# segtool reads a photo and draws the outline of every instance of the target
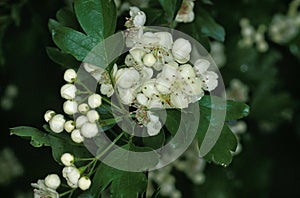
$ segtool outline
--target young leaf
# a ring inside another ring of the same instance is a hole
[[[113,0],[88,0],[90,1],[75,0],[74,5],[76,15],[79,22],[82,28],[86,33],[88,35],[98,39],[99,40],[103,40],[107,37],[114,33],[116,25],[116,8]]]
[[[110,188],[112,197],[134,198],[146,191],[147,183],[147,179],[144,173],[138,172],[129,172],[116,169],[101,163],[96,170],[91,187],[88,192],[95,197],[99,197],[99,194],[111,184]]]
[[[56,63],[64,67],[65,68],[70,68],[77,69],[80,65],[80,64],[74,57],[69,54],[63,52],[56,48],[52,47],[48,47],[47,46],[46,51],[51,60]]]
[[[182,2],[182,0],[159,0],[160,3],[169,19],[169,23],[170,22],[173,20],[181,6]]]
[[[197,29],[199,29],[204,36],[207,36],[223,42],[225,39],[225,31],[223,27],[217,23],[215,21],[208,13],[208,12],[202,9],[200,9],[198,14],[195,18],[195,22]]]

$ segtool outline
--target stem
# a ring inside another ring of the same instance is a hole
[[[72,195],[75,189],[70,189],[72,190],[69,190],[63,193],[59,194],[60,198],[61,197],[65,196],[71,193],[71,195]]]

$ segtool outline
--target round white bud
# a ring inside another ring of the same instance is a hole
[[[49,122],[55,114],[55,111],[51,110],[49,110],[47,111],[46,112],[44,115],[44,118],[46,122]]]
[[[62,86],[60,91],[61,95],[61,97],[65,99],[70,100],[75,98],[77,89],[75,85],[71,84],[66,84]]]
[[[95,108],[99,107],[102,103],[102,99],[100,95],[98,94],[93,94],[89,96],[88,99],[88,103],[91,108]]]
[[[176,61],[180,63],[186,63],[190,58],[190,53],[192,49],[192,47],[189,41],[185,39],[181,38],[180,38],[176,40],[173,45],[172,50],[173,55]]]
[[[63,107],[64,112],[69,115],[73,115],[73,114],[77,113],[77,109],[78,105],[76,101],[75,101],[68,100],[64,102]]]
[[[87,117],[89,121],[89,122],[93,123],[97,121],[97,119],[98,121],[100,117],[98,112],[95,110],[91,110],[87,112]]]
[[[90,178],[89,178],[85,176],[84,176],[80,178],[78,182],[78,186],[81,190],[85,190],[89,189],[89,188],[91,184],[91,182]]]
[[[64,125],[66,121],[63,115],[59,114],[58,114],[54,116],[53,117],[49,122],[50,128],[53,132],[58,133],[62,132],[64,129]]]
[[[84,140],[84,138],[81,134],[79,129],[76,129],[72,131],[71,135],[71,139],[76,143],[82,143]]]
[[[59,187],[61,182],[59,176],[56,174],[52,174],[48,175],[45,179],[45,185],[50,188],[54,190],[55,190]]]
[[[156,59],[152,53],[148,53],[150,54],[146,54],[143,58],[143,61],[144,65],[148,66],[149,67],[153,66],[156,62]]]
[[[62,172],[64,179],[65,177],[68,182],[68,185],[73,188],[74,187],[76,186],[80,177],[80,173],[78,169],[76,167],[72,166],[68,166],[64,168],[63,168]],[[71,184],[73,185],[69,185],[69,183]]]
[[[78,110],[81,114],[85,114],[89,109],[89,108],[88,104],[84,103],[83,103],[78,106]]]
[[[97,124],[93,123],[88,123],[88,122],[86,123],[82,126],[81,131],[82,136],[84,136],[86,138],[91,138],[95,137],[98,133],[99,130],[98,129]]]
[[[77,129],[81,128],[83,125],[84,124],[87,122],[88,122],[88,118],[86,116],[82,115],[80,116],[76,119],[75,124]]]
[[[72,132],[75,128],[75,122],[72,120],[68,120],[70,121],[65,122],[64,127],[65,131],[69,132],[68,133]]]
[[[75,81],[77,77],[77,74],[75,70],[73,69],[67,69],[64,74],[64,80],[67,82],[71,83]]]
[[[110,97],[112,96],[114,92],[114,88],[113,88],[112,84],[102,84],[100,88],[100,90],[101,94],[106,95],[109,97]]]
[[[74,156],[69,153],[64,153],[61,157],[61,161],[65,166],[69,166],[73,165],[74,161]]]

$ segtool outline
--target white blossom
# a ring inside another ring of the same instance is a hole
[[[44,115],[44,118],[46,122],[49,122],[55,114],[55,111],[51,110],[47,110]]]
[[[61,157],[61,162],[66,166],[72,166],[74,163],[74,156],[72,154],[68,153],[64,153]]]
[[[174,57],[177,62],[182,64],[188,62],[190,58],[190,52],[191,54],[192,47],[189,41],[187,40],[182,38],[178,38],[174,43],[172,49],[172,53]]]
[[[71,135],[71,139],[76,143],[82,143],[84,140],[84,138],[81,134],[79,129],[76,129],[72,131]]]
[[[88,122],[88,118],[86,116],[82,115],[77,118],[76,119],[75,124],[77,129],[80,129],[83,125],[84,124],[87,122]]]
[[[113,88],[112,84],[101,84],[100,90],[101,94],[108,96],[106,97],[110,97],[112,96],[114,92],[114,88]]]
[[[34,191],[34,198],[46,198],[44,197],[51,198],[59,198],[59,194],[54,189],[50,188],[45,185],[45,181],[43,180],[38,180],[37,183],[32,183],[31,186],[35,188]]]
[[[73,69],[67,69],[64,74],[64,80],[67,82],[71,83],[75,81],[77,77],[77,74],[75,70]]]
[[[75,101],[68,100],[64,102],[63,107],[64,112],[69,115],[73,115],[73,114],[77,113],[77,111],[78,105],[76,101]]]
[[[176,93],[177,92],[173,93],[170,96],[170,101],[173,106],[180,109],[187,108],[189,103],[187,96],[183,95],[185,94],[179,93],[178,92]]]
[[[77,188],[78,186],[78,181],[80,177],[80,173],[78,169],[76,167],[72,166],[65,166],[67,167],[63,168],[62,172],[63,176],[67,181],[68,185],[72,188]]]
[[[88,99],[88,103],[91,108],[95,108],[99,107],[102,103],[102,97],[98,94],[93,94],[89,96]]]
[[[88,138],[92,138],[96,136],[98,134],[99,130],[97,124],[93,123],[90,123],[88,122],[84,124],[81,129],[81,133],[83,137]]]
[[[133,87],[139,82],[140,78],[139,72],[133,68],[132,67],[130,68],[124,68],[117,71],[116,76],[116,85],[121,88],[124,89],[129,89]]]
[[[56,174],[52,174],[48,175],[45,179],[45,185],[50,188],[55,190],[59,187],[61,182],[59,176]]]
[[[91,182],[90,178],[89,178],[85,176],[84,176],[80,178],[78,182],[78,187],[82,190],[86,190],[90,188]]]
[[[97,121],[97,119],[98,121],[100,117],[98,112],[95,110],[91,110],[87,112],[87,115],[86,115],[89,121],[89,122],[93,123]]]
[[[75,128],[75,122],[72,120],[68,120],[70,121],[66,121],[64,125],[65,132],[66,130],[68,133],[72,132]]]
[[[58,133],[62,132],[64,129],[64,125],[66,121],[63,115],[59,114],[58,114],[54,116],[53,117],[49,122],[50,128],[53,132]]]
[[[75,85],[71,84],[66,84],[62,86],[60,91],[62,99],[63,98],[69,100],[71,100],[75,98],[77,89]]]
[[[194,2],[191,0],[184,0],[182,3],[181,7],[178,12],[176,16],[175,21],[180,22],[186,23],[191,22],[194,20],[195,15],[193,11],[194,6]]]
[[[149,67],[153,66],[156,62],[156,59],[152,53],[149,53],[147,54],[143,57],[143,61],[144,65],[148,66]]]

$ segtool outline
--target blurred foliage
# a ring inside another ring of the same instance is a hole
[[[226,34],[222,35],[217,34],[209,39],[199,34],[192,24],[179,24],[178,28],[187,32],[209,49],[209,40],[222,40],[225,36],[225,51],[227,59],[227,63],[221,70],[225,84],[229,85],[230,79],[237,78],[249,86],[251,113],[247,121],[249,130],[241,138],[243,149],[241,153],[235,157],[231,165],[226,168],[208,165],[205,171],[206,179],[204,184],[197,186],[193,185],[184,175],[178,172],[174,172],[177,178],[176,185],[183,193],[183,197],[300,197],[300,192],[298,188],[300,177],[298,152],[300,143],[299,84],[297,80],[299,76],[300,54],[300,35],[287,44],[279,45],[267,39],[270,45],[268,51],[264,53],[257,52],[256,48],[238,48],[238,42],[241,38],[239,23],[241,18],[247,17],[254,26],[271,23],[273,15],[277,13],[286,13],[290,1],[286,0],[274,2],[273,0],[245,0],[232,2],[224,1],[207,1],[197,2],[195,12],[200,11],[199,7],[212,14],[212,18],[225,28]],[[35,182],[37,178],[43,178],[47,172],[60,172],[60,168],[51,158],[50,148],[34,149],[26,142],[14,136],[9,136],[8,128],[13,126],[31,124],[37,127],[43,124],[42,114],[49,108],[49,104],[56,110],[60,110],[62,101],[54,93],[58,93],[62,82],[62,70],[48,58],[46,54],[58,54],[65,56],[54,48],[45,49],[46,46],[54,46],[47,28],[48,19],[56,17],[59,21],[61,16],[70,16],[69,20],[61,22],[66,26],[76,28],[80,27],[73,20],[68,6],[55,15],[57,10],[67,5],[63,2],[58,0],[46,1],[0,1],[0,61],[1,65],[0,70],[0,95],[2,95],[7,85],[13,83],[19,87],[19,95],[12,110],[8,111],[1,110],[1,144],[0,148],[12,147],[25,170],[24,176],[17,179],[7,186],[1,186],[1,194],[5,197],[13,197],[18,191],[25,192],[31,191],[30,183]],[[152,10],[144,9],[151,24],[158,20],[164,20],[159,5],[153,3],[157,6]],[[67,64],[76,64],[76,60],[69,58]],[[116,26],[121,27],[124,21],[120,20]],[[204,25],[200,20],[196,25]],[[210,30],[204,28],[203,33]],[[165,14],[173,15],[171,11]],[[207,23],[212,21],[208,18]]]

